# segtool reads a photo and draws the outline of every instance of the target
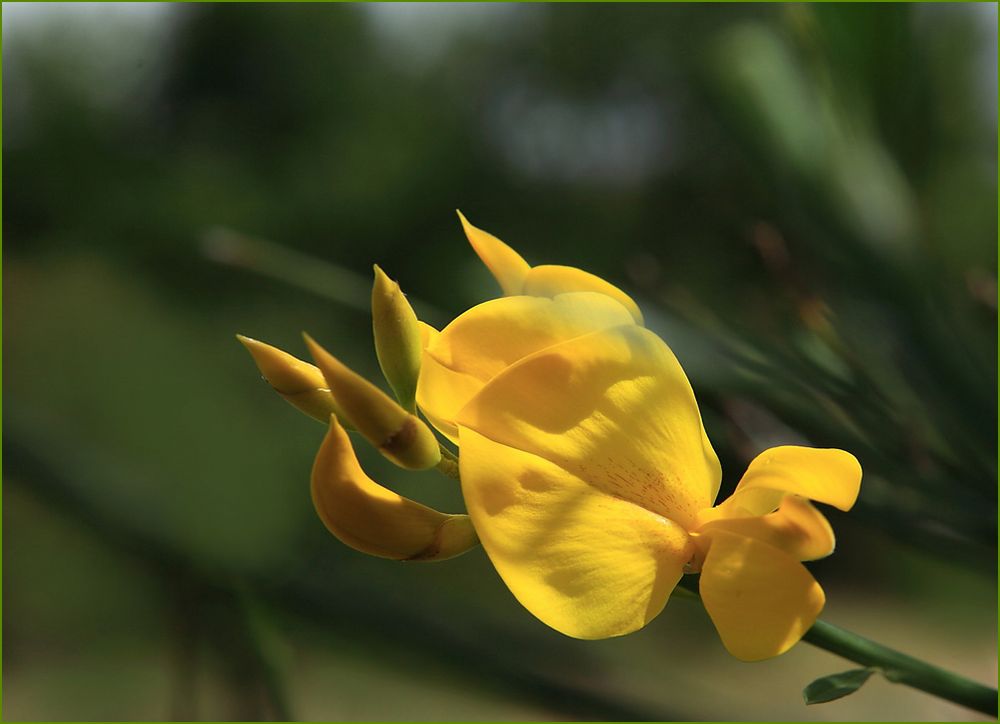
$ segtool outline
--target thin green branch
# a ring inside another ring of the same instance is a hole
[[[859,635],[823,621],[818,621],[806,632],[802,640],[844,658],[863,665],[878,668],[889,681],[907,685],[988,715],[996,716],[998,712],[998,694],[997,689],[983,685],[885,646]]]
[[[876,668],[891,682],[903,684],[988,715],[996,716],[998,709],[998,694],[997,690],[890,648],[842,628],[819,620],[803,635],[802,640],[824,650],[865,666]],[[685,576],[679,585],[688,598],[697,597],[697,577]]]

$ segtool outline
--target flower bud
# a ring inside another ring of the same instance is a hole
[[[442,560],[460,555],[479,543],[469,516],[445,514],[394,493],[369,478],[361,468],[348,437],[335,416],[331,416],[329,431],[315,459],[311,482],[312,498],[318,514],[329,531],[342,542],[361,552],[390,559],[421,561]]]
[[[324,423],[328,422],[331,413],[342,414],[331,393],[321,371],[316,367],[297,358],[273,346],[242,335],[236,335],[238,339],[250,353],[264,378],[284,399],[304,413]]]
[[[399,466],[410,469],[425,469],[436,465],[440,459],[440,446],[434,434],[426,424],[413,414],[409,413],[377,387],[347,367],[319,345],[309,335],[304,336],[315,360],[346,419],[384,455]]]
[[[372,311],[374,338],[378,360],[383,373],[400,403],[409,412],[415,412],[415,394],[422,353],[421,334],[416,315],[400,289],[399,284],[388,277],[379,267],[374,265],[375,279],[372,292]]]

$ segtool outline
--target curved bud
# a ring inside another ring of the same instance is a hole
[[[410,412],[415,412],[415,394],[422,353],[421,334],[416,315],[400,289],[399,284],[388,277],[379,266],[374,265],[375,279],[372,292],[372,313],[374,338],[378,361],[384,375],[402,406]]]
[[[361,468],[347,435],[335,416],[331,416],[329,431],[316,457],[311,477],[311,494],[317,513],[329,531],[342,542],[359,551],[384,558],[420,561],[442,560],[460,555],[479,543],[469,516],[445,514],[394,493],[370,479]]]
[[[263,377],[284,399],[304,413],[324,423],[328,421],[331,413],[342,415],[329,389],[322,373],[318,368],[295,357],[273,346],[242,335],[236,335],[238,339],[250,353]]]
[[[463,226],[466,235],[474,250],[496,279],[505,295],[509,296],[521,294],[526,277],[531,267],[518,253],[498,238],[472,225],[460,211],[456,210]]]
[[[410,469],[425,469],[436,465],[440,459],[440,446],[434,434],[424,422],[404,409],[377,387],[347,367],[319,345],[309,335],[304,335],[311,353],[346,419],[385,456],[399,466]]]

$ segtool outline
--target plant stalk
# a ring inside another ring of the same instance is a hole
[[[819,620],[803,636],[802,640],[827,651],[857,663],[879,669],[888,680],[913,687],[947,700],[994,717],[998,714],[998,694],[997,689],[980,684],[964,677],[927,663],[834,625]]]
[[[894,683],[900,683],[991,716],[998,716],[998,694],[997,690],[890,648],[842,628],[818,619],[803,636],[802,640],[824,650],[862,665],[878,669],[886,679]],[[684,576],[677,587],[698,598],[698,576]]]

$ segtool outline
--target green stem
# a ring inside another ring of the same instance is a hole
[[[837,655],[863,665],[879,668],[888,680],[913,687],[947,700],[995,717],[998,712],[998,694],[997,690],[937,667],[824,621],[818,621],[807,631],[802,640]]]
[[[834,625],[818,620],[803,636],[802,640],[829,652],[865,666],[876,668],[891,682],[904,684],[988,715],[996,716],[998,711],[998,690],[981,684],[962,676],[932,665]],[[684,576],[679,584],[679,588],[699,599],[697,576]]]
[[[441,454],[441,459],[436,466],[438,470],[447,476],[457,480],[460,480],[459,469],[459,458],[443,445],[440,446]]]

